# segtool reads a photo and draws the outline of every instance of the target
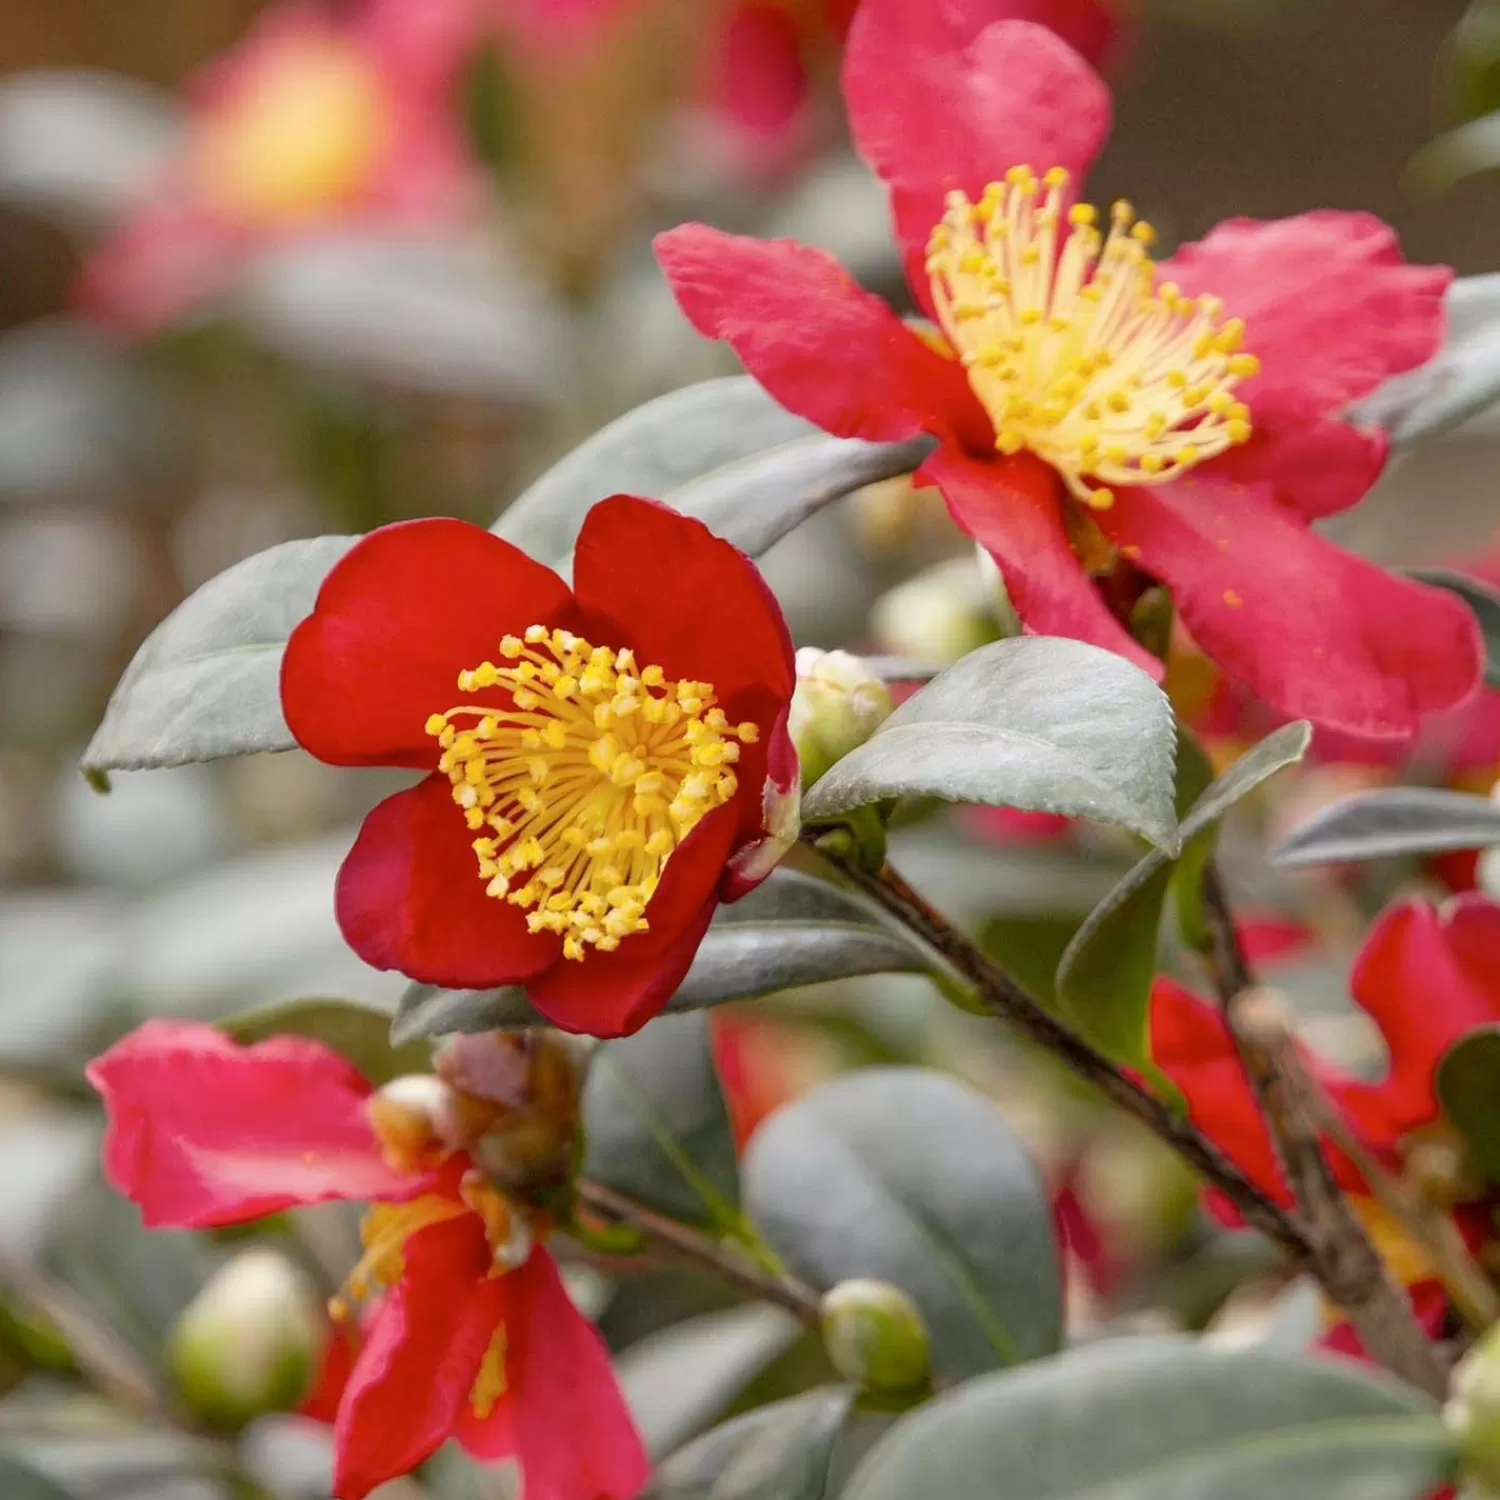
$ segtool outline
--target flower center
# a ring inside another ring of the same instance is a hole
[[[408,1202],[374,1204],[361,1220],[360,1232],[364,1253],[349,1275],[340,1294],[329,1301],[329,1314],[336,1321],[346,1321],[350,1315],[352,1302],[362,1302],[394,1285],[403,1274],[405,1241],[421,1230],[470,1211],[462,1200],[436,1194],[426,1194]]]
[[[1059,249],[1067,171],[1053,167],[1040,182],[1029,167],[1016,167],[973,203],[960,191],[949,194],[945,216],[930,237],[926,263],[938,318],[995,428],[995,448],[1006,455],[1028,450],[1056,468],[1073,496],[1101,510],[1115,498],[1109,486],[1161,483],[1250,438],[1250,409],[1232,395],[1238,382],[1259,372],[1255,356],[1239,352],[1245,326],[1212,297],[1188,298],[1173,283],[1158,283],[1148,248],[1156,234],[1125,202],[1114,203],[1108,235],[1100,234],[1096,209],[1083,203],[1067,210],[1068,230]]]
[[[459,690],[500,689],[510,695],[510,706],[462,705],[431,716],[425,726],[441,745],[440,765],[472,831],[489,830],[472,842],[488,894],[526,909],[528,930],[562,934],[564,956],[580,961],[588,948],[612,952],[626,936],[649,930],[645,910],[671,854],[704,816],[734,797],[738,784],[733,768],[742,746],[759,738],[755,723],[729,724],[708,683],[667,679],[661,666],[638,667],[631,650],[595,646],[568,631],[533,624],[522,637],[508,636],[500,643],[501,665],[487,661],[458,675]]]

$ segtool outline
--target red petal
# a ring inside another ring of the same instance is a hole
[[[1444,329],[1443,295],[1452,275],[1450,268],[1405,265],[1393,232],[1373,215],[1320,211],[1278,221],[1230,220],[1218,226],[1203,241],[1183,247],[1161,267],[1161,278],[1178,283],[1188,294],[1210,293],[1223,301],[1227,313],[1246,322],[1245,347],[1262,361],[1262,374],[1240,387],[1254,419],[1307,421],[1326,416],[1373,390],[1387,377],[1427,361],[1438,349]]]
[[[625,938],[614,952],[588,952],[582,961],[562,960],[527,986],[529,998],[548,1020],[563,1030],[604,1037],[632,1034],[660,1012],[687,972],[717,905],[715,890],[724,874],[736,828],[727,808],[705,817],[668,861],[659,886],[647,908],[650,932]]]
[[[509,1275],[511,1308],[506,1321],[506,1397],[486,1422],[468,1414],[461,1419],[457,1435],[471,1454],[483,1461],[518,1457],[525,1500],[631,1500],[649,1478],[649,1464],[615,1376],[607,1349],[594,1328],[575,1307],[549,1254],[538,1247],[523,1267]]]
[[[1264,482],[1275,486],[1277,499],[1308,519],[1336,514],[1361,500],[1381,475],[1390,446],[1383,431],[1361,429],[1339,420],[1321,420],[1259,427],[1246,447],[1232,449],[1213,461],[1211,472],[1217,478],[1240,483]]]
[[[1030,633],[1074,637],[1122,654],[1159,679],[1162,664],[1144,650],[1112,616],[1074,554],[1064,526],[1064,494],[1054,471],[1027,454],[1008,460],[978,460],[944,447],[928,458],[919,475],[938,485],[957,524],[992,555],[1000,568],[1013,605]]]
[[[521,633],[531,623],[549,623],[571,603],[567,586],[550,571],[507,542],[470,523],[448,519],[424,519],[386,526],[368,535],[337,563],[321,587],[313,613],[295,629],[288,643],[281,678],[282,706],[297,742],[323,761],[344,765],[390,764],[428,769],[437,763],[436,743],[424,728],[427,718],[458,702],[457,673],[493,656],[504,633]]]
[[[620,494],[595,505],[584,520],[574,551],[575,589],[586,632],[594,630],[597,644],[632,646],[642,666],[655,662],[670,676],[712,682],[720,702],[727,706],[743,693],[760,689],[784,705],[795,686],[795,654],[780,608],[757,568],[744,554],[700,523],[655,501]]]
[[[927,432],[949,435],[957,428],[983,435],[990,429],[961,367],[929,346],[876,297],[862,290],[846,270],[828,253],[787,240],[761,240],[731,234],[692,223],[656,236],[657,258],[687,318],[702,335],[727,340],[749,373],[784,407],[838,436],[900,441]]]
[[[554,935],[528,933],[522,908],[487,895],[462,811],[452,801],[448,778],[434,774],[415,787],[387,798],[368,815],[339,873],[336,891],[336,914],[345,939],[364,961],[379,969],[393,969],[421,982],[456,988],[483,988],[521,982],[541,972],[560,957],[560,940]]]
[[[852,132],[860,152],[893,191],[893,206],[914,287],[925,291],[925,248],[930,232],[943,216],[945,193],[960,188],[973,199],[1014,165],[1029,164],[1040,173],[1058,165],[1083,178],[1108,133],[1111,111],[1108,90],[1087,63],[1052,32],[1024,21],[1004,21],[974,33],[975,6],[940,5],[931,0],[887,0],[862,6],[850,31],[842,77]]]
[[[1436,1066],[1452,1044],[1473,1028],[1500,1022],[1500,907],[1480,896],[1470,894],[1441,909],[1413,897],[1387,909],[1371,929],[1350,978],[1353,997],[1374,1019],[1386,1041],[1391,1060],[1389,1076],[1379,1084],[1352,1088],[1350,1108],[1379,1109],[1390,1119],[1392,1134],[1400,1134],[1436,1118],[1438,1111],[1433,1085]]]
[[[1274,502],[1268,487],[1215,482],[1210,470],[1149,491],[1120,487],[1111,510],[1099,513],[1100,524],[1133,560],[1169,586],[1184,621],[1204,652],[1280,712],[1372,738],[1404,738],[1415,733],[1424,714],[1456,704],[1472,692],[1480,675],[1483,649],[1472,613],[1453,596],[1397,576],[1334,546]]]
[[[360,1500],[376,1486],[409,1472],[429,1456],[452,1434],[472,1392],[487,1347],[506,1315],[511,1277],[490,1275],[491,1257],[478,1216],[466,1215],[422,1229],[406,1242],[404,1275],[382,1307],[355,1366],[335,1426],[334,1494],[340,1500]]]
[[[244,1048],[207,1025],[155,1019],[139,1028],[88,1065],[87,1078],[102,1096],[109,1122],[102,1155],[110,1182],[139,1205],[147,1226],[201,1227],[239,1222],[294,1206],[333,1200],[405,1197],[420,1180],[386,1166],[364,1112],[369,1086],[345,1059],[314,1041],[281,1036]]]

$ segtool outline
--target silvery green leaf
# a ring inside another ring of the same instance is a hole
[[[84,769],[96,771],[161,767],[261,751],[284,750],[295,745],[280,709],[279,677],[285,643],[295,625],[310,612],[325,575],[357,538],[329,536],[282,543],[237,563],[190,595],[147,638],[116,686],[102,721],[83,757]]]
[[[747,1212],[792,1271],[822,1290],[849,1278],[872,1277],[899,1286],[917,1302],[930,1330],[934,1371],[952,1381],[1055,1351],[1062,1331],[1060,1275],[1049,1202],[1026,1151],[983,1096],[952,1078],[921,1068],[874,1068],[844,1075],[778,1111],[760,1126],[748,1146],[743,1166]]]
[[[918,1494],[953,1500],[1307,1500],[1421,1500],[1450,1476],[1458,1457],[1434,1405],[1413,1391],[1357,1364],[1259,1347],[1232,1349],[1179,1339],[1123,1339],[1095,1344],[1028,1366],[975,1379],[903,1418],[869,1453],[844,1492],[848,1500],[907,1500]]]
[[[903,703],[866,743],[841,760],[817,782],[804,799],[803,817],[817,822],[890,797],[923,796],[1085,817],[1124,827],[1175,854],[1179,843],[1173,807],[1174,721],[1165,696],[1144,672],[1113,653],[1073,640],[1025,637],[993,643],[969,654]]]
[[[660,1016],[635,1035],[602,1044],[592,1052],[583,1100],[584,1175],[674,1219],[724,1234],[738,1227],[739,1176],[734,1139],[723,1094],[711,1055],[706,1020],[700,1015]]]
[[[1284,867],[1373,859],[1389,856],[1480,848],[1500,843],[1500,806],[1482,796],[1436,788],[1392,787],[1354,794],[1321,809],[1273,847],[1269,859]]]

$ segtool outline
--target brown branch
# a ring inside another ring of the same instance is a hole
[[[1017,1028],[1158,1136],[1235,1204],[1247,1222],[1299,1259],[1307,1258],[1310,1248],[1299,1227],[1186,1119],[1161,1101],[1053,1015],[1009,974],[992,961],[887,864],[875,875],[841,862],[840,871],[935,951],[970,984],[989,1011]]]
[[[1394,1282],[1335,1178],[1320,1139],[1321,1116],[1317,1097],[1287,1025],[1283,1008],[1275,996],[1258,987],[1242,950],[1217,867],[1210,861],[1204,869],[1202,889],[1205,921],[1210,939],[1209,962],[1225,1021],[1298,1207],[1310,1267],[1327,1296],[1348,1318],[1370,1355],[1402,1378],[1441,1400],[1447,1393],[1447,1372],[1441,1357],[1420,1326],[1402,1289]]]
[[[640,1232],[650,1249],[685,1266],[704,1271],[747,1296],[782,1307],[815,1331],[821,1328],[821,1304],[818,1294],[801,1282],[785,1274],[774,1275],[748,1262],[743,1256],[686,1225],[658,1213],[604,1185],[587,1179],[578,1179],[575,1190],[581,1203],[614,1223],[628,1224]]]

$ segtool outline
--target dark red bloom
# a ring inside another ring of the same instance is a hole
[[[1308,523],[1357,502],[1383,468],[1385,435],[1344,422],[1338,414],[1389,376],[1426,361],[1440,344],[1448,269],[1405,266],[1390,230],[1369,215],[1319,212],[1277,222],[1231,220],[1157,267],[1146,254],[1153,232],[1117,203],[1107,233],[1071,193],[1104,141],[1111,113],[1107,90],[1086,61],[1054,33],[1019,20],[976,26],[996,13],[984,0],[865,0],[848,38],[843,83],[856,144],[887,185],[913,293],[938,330],[914,331],[821,251],[685,225],[658,238],[658,257],[687,316],[702,333],[729,341],[747,368],[781,404],[839,435],[891,441],[926,432],[940,441],[918,476],[940,488],[956,521],[994,555],[1027,629],[1094,641],[1161,672],[1108,608],[1096,575],[1133,571],[1167,584],[1193,637],[1220,666],[1284,713],[1374,737],[1408,738],[1424,714],[1462,701],[1478,682],[1481,644],[1470,612],[1449,596],[1379,568],[1326,542]]]
[[[150,1226],[201,1227],[238,1223],[291,1206],[343,1200],[376,1200],[364,1223],[366,1256],[349,1281],[353,1293],[379,1297],[362,1330],[361,1347],[336,1405],[334,1493],[342,1500],[359,1500],[375,1487],[417,1466],[451,1436],[481,1460],[518,1459],[527,1500],[630,1500],[647,1478],[648,1466],[601,1339],[572,1304],[549,1253],[516,1234],[505,1199],[466,1173],[466,1157],[450,1154],[429,1168],[394,1164],[369,1115],[370,1087],[346,1060],[316,1042],[285,1036],[243,1048],[203,1025],[153,1020],[91,1063],[87,1076],[103,1097],[109,1121],[103,1160],[110,1182],[137,1203]]]
[[[576,542],[573,586],[490,532],[458,520],[420,520],[382,528],[357,543],[323,582],[313,613],[291,635],[282,672],[286,719],[301,746],[329,764],[401,766],[430,771],[423,782],[382,802],[368,817],[338,877],[337,915],[346,940],[368,963],[454,989],[524,984],[537,1007],[560,1028],[606,1036],[632,1032],[658,1012],[684,976],[718,902],[741,895],[769,871],[786,829],[772,828],[793,797],[798,771],[784,722],[795,680],[792,648],[775,601],[749,559],[698,523],[652,501],[618,495],[593,507]]]

